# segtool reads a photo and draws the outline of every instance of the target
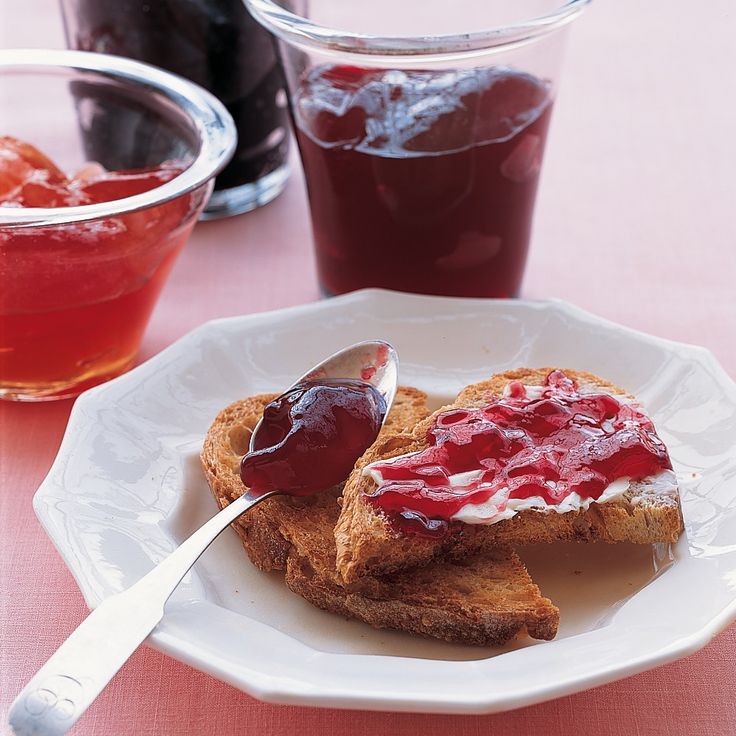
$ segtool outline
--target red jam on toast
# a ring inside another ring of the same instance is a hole
[[[614,481],[624,478],[635,480],[646,478],[672,468],[668,454],[652,423],[639,406],[622,397],[601,392],[581,393],[576,381],[557,369],[549,374],[541,387],[526,386],[519,382],[511,382],[504,393],[481,408],[454,409],[437,415],[427,434],[429,445],[425,450],[371,464],[362,471],[373,476],[378,486],[366,499],[382,511],[403,531],[424,536],[443,536],[448,525],[464,509],[472,508],[478,517],[474,523],[493,523],[512,516],[516,507],[525,505],[557,512],[608,499],[603,497]]]

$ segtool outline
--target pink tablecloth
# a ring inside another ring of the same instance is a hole
[[[731,374],[736,377],[736,295],[736,227],[734,223],[736,146],[733,71],[736,66],[736,14],[730,0],[711,0],[706,4],[598,0],[573,30],[551,136],[524,296],[559,296],[622,323],[669,338],[707,345]],[[74,731],[88,735],[115,734],[247,734],[292,735],[456,734],[641,735],[671,734],[717,736],[736,733],[736,627],[731,627],[703,650],[677,663],[607,686],[515,712],[487,717],[449,717],[332,711],[267,705],[145,647],[138,651]],[[3,717],[13,696],[87,612],[74,582],[33,515],[30,499],[54,458],[72,402],[54,404],[0,406],[0,706]],[[146,358],[206,319],[308,302],[317,298],[303,185],[298,170],[283,197],[263,210],[227,222],[200,225],[178,263],[150,325],[142,352]],[[56,4],[37,0],[0,0],[0,47],[62,44]]]

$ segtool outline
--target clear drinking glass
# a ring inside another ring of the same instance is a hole
[[[342,0],[244,0],[253,15],[276,35],[289,93],[294,124],[307,183],[320,285],[327,296],[365,287],[381,287],[422,293],[484,297],[507,297],[518,295],[526,260],[539,175],[556,91],[565,30],[589,0],[523,0],[499,2],[478,0],[347,3]]]

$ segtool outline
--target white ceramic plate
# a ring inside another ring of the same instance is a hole
[[[673,549],[615,545],[562,545],[522,551],[536,581],[562,610],[558,639],[544,644],[523,639],[499,651],[459,646],[382,631],[317,610],[287,590],[278,576],[260,573],[248,562],[234,532],[227,530],[200,560],[169,602],[166,616],[149,640],[155,647],[267,701],[351,708],[467,713],[492,712],[534,703],[614,680],[685,655],[704,645],[736,615],[736,387],[707,351],[637,333],[560,302],[491,301],[421,297],[372,290],[293,309],[208,322],[129,374],[84,394],[75,405],[59,455],[35,499],[37,514],[76,578],[90,607],[132,584],[216,510],[198,463],[203,436],[218,410],[245,395],[281,389],[318,360],[350,342],[379,337],[391,341],[400,352],[402,381],[428,391],[435,406],[451,399],[462,386],[514,366],[564,366],[598,373],[636,393],[650,410],[684,483],[682,501],[687,533]]]

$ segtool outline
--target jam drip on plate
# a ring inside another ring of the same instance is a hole
[[[567,501],[598,500],[614,480],[625,478],[640,480],[672,467],[667,452],[652,423],[637,405],[604,393],[580,393],[576,382],[561,371],[552,371],[540,387],[526,386],[518,382],[511,382],[503,395],[481,408],[455,409],[438,415],[428,433],[429,447],[423,451],[371,464],[363,471],[373,476],[379,486],[366,498],[404,532],[430,536],[441,536],[457,513],[469,506],[488,524],[512,516],[514,507],[525,501],[536,508],[557,507]]]
[[[380,430],[386,410],[385,400],[374,387],[362,381],[349,379],[311,381],[298,384],[265,407],[262,422],[256,434],[254,451],[244,456],[241,465],[241,477],[245,485],[255,492],[283,491],[293,495],[310,495],[327,489],[346,479],[360,455],[374,442]]]

